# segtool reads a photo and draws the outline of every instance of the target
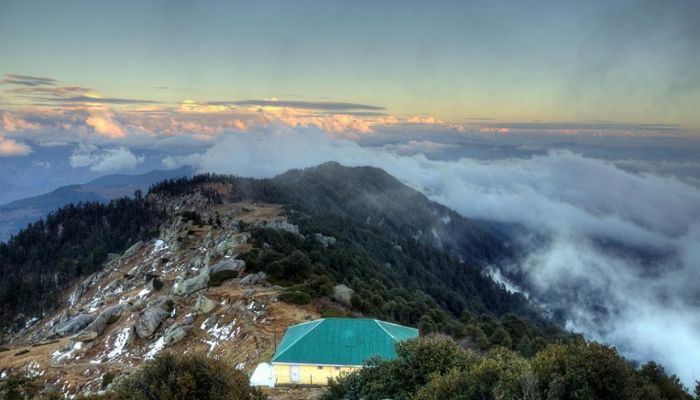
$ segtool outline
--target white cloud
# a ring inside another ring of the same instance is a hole
[[[0,136],[0,157],[11,156],[20,156],[28,154],[32,151],[31,147],[25,143],[19,142],[13,139],[7,139]]]
[[[610,162],[561,151],[525,159],[434,161],[420,154],[400,155],[376,148],[364,148],[351,141],[330,138],[317,129],[297,129],[276,125],[270,129],[248,134],[228,135],[218,138],[217,143],[204,153],[167,159],[170,167],[189,164],[207,171],[268,178],[291,168],[309,167],[327,161],[337,161],[346,165],[373,165],[381,168],[468,217],[522,224],[541,235],[545,240],[532,248],[517,268],[524,272],[530,292],[535,298],[550,301],[549,306],[566,305],[567,326],[619,347],[625,354],[638,360],[657,359],[689,385],[700,376],[700,316],[697,312],[700,276],[700,189],[672,177],[626,171]],[[603,247],[594,239],[610,239],[622,245],[666,255],[652,260],[620,252],[620,247]]]
[[[137,156],[125,147],[121,147],[101,149],[93,145],[81,145],[77,146],[69,160],[71,166],[75,168],[88,167],[92,170],[98,172],[114,172],[124,170],[132,170],[144,161],[144,156]]]

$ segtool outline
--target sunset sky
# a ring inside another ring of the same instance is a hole
[[[483,133],[551,132],[570,134],[678,135],[691,137],[700,135],[700,3],[693,1],[592,1],[588,2],[498,1],[455,2],[367,1],[236,2],[152,1],[136,2],[66,1],[0,1],[0,111],[3,115],[0,150],[6,154],[28,152],[27,141],[49,134],[53,140],[76,136],[75,140],[122,141],[130,135],[191,135],[203,137],[279,122],[293,126],[316,126],[325,131],[349,137],[373,133],[378,127],[424,124],[434,128]]]

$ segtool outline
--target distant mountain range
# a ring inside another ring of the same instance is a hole
[[[85,202],[108,202],[113,199],[126,196],[132,196],[137,189],[145,193],[150,185],[168,179],[190,176],[194,173],[190,167],[183,167],[175,170],[155,170],[144,174],[136,175],[119,174],[109,175],[95,179],[84,184],[69,185],[58,188],[48,193],[14,201],[0,206],[0,241],[5,241],[18,232],[28,224],[36,221],[62,206],[72,203]]]

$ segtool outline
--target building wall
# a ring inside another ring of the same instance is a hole
[[[291,366],[296,364],[281,364],[273,363],[275,379],[275,384],[303,384],[326,385],[329,378],[338,376],[342,373],[348,373],[358,369],[361,367],[345,366],[313,365],[299,365],[299,382],[291,382]]]

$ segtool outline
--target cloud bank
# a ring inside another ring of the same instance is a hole
[[[88,167],[93,171],[97,172],[108,173],[126,170],[132,170],[144,161],[144,156],[137,156],[125,147],[121,147],[102,149],[93,145],[78,145],[75,149],[69,160],[71,166],[75,168]]]
[[[700,376],[700,315],[696,311],[700,303],[700,264],[700,189],[672,177],[624,170],[609,161],[586,157],[567,151],[551,152],[529,158],[490,160],[460,159],[456,161],[436,161],[414,152],[414,148],[431,148],[430,143],[412,143],[410,151],[402,147],[366,148],[347,140],[330,138],[318,129],[293,129],[283,125],[276,125],[271,128],[244,135],[232,134],[219,137],[215,145],[203,153],[169,158],[165,162],[170,167],[187,164],[206,171],[261,177],[271,177],[288,169],[308,167],[327,161],[336,161],[349,166],[370,165],[379,167],[467,217],[524,225],[539,238],[535,243],[521,237],[527,251],[519,265],[503,266],[503,272],[518,272],[533,298],[546,304],[553,311],[562,312],[568,328],[583,332],[590,337],[616,345],[628,357],[641,361],[652,359],[659,361],[689,385]]]

